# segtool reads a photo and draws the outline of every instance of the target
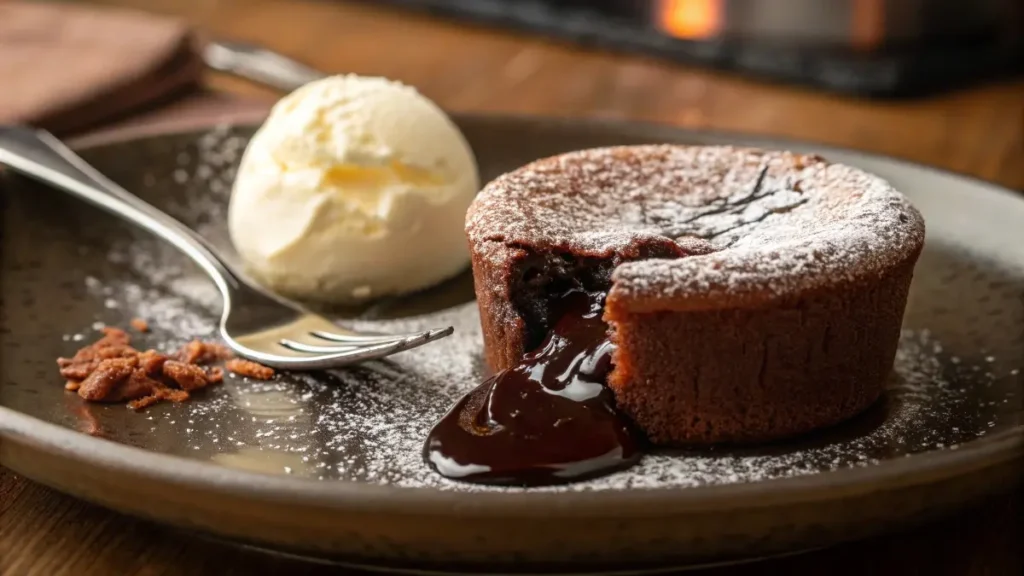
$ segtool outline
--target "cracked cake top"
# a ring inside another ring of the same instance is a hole
[[[633,311],[678,310],[760,305],[793,295],[881,275],[918,255],[924,240],[924,221],[916,209],[884,180],[856,168],[830,163],[819,156],[720,146],[652,145],[590,149],[539,160],[503,175],[486,185],[469,209],[466,226],[470,241],[481,256],[500,258],[508,247],[606,257],[639,245],[675,243],[687,257],[626,262],[615,268],[607,305]]]

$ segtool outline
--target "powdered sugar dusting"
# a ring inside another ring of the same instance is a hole
[[[432,345],[359,366],[324,374],[280,374],[272,382],[257,382],[235,377],[182,406],[158,407],[149,413],[157,418],[149,433],[160,436],[171,420],[185,422],[186,439],[172,450],[205,454],[224,465],[324,479],[343,479],[394,485],[470,491],[521,490],[460,483],[435,475],[422,461],[421,449],[429,429],[460,396],[481,382],[481,338],[477,308],[471,303],[425,316],[385,321],[351,321],[350,325],[365,330],[412,331],[451,322],[456,334]],[[979,436],[977,428],[965,425],[962,430],[947,425],[976,410],[972,388],[953,385],[940,361],[942,346],[926,331],[903,331],[894,373],[883,400],[866,414],[834,429],[779,445],[741,450],[658,451],[645,457],[637,467],[605,477],[566,486],[530,489],[548,491],[617,490],[640,488],[679,488],[766,480],[876,464],[897,454],[911,454],[952,448]],[[173,348],[181,343],[182,330],[210,331],[214,325],[210,312],[185,296],[153,292],[132,284],[93,286],[97,300],[115,294],[127,307],[150,311],[158,348]],[[971,373],[976,364],[961,367]]]
[[[782,294],[878,274],[914,257],[924,240],[924,220],[905,198],[883,180],[852,167],[829,163],[816,156],[728,147],[695,147],[662,145],[585,150],[539,161],[500,177],[487,186],[472,207],[466,225],[471,240],[481,253],[499,252],[503,246],[558,247],[576,253],[598,253],[619,250],[639,242],[707,244],[709,253],[671,260],[657,259],[621,264],[614,274],[613,298],[658,299],[675,308],[681,302],[756,294]]]
[[[215,462],[228,467],[331,481],[341,480],[464,491],[509,490],[454,482],[433,474],[422,461],[421,445],[431,425],[462,395],[480,382],[482,346],[477,305],[471,302],[396,320],[351,320],[348,324],[362,329],[400,332],[451,324],[457,329],[453,337],[382,360],[328,373],[308,374],[283,373],[266,383],[228,376],[222,386],[203,391],[184,404],[155,406],[142,414],[127,414],[122,406],[88,405],[90,433],[164,453]],[[582,483],[539,490],[559,491],[677,488],[756,481],[864,466],[938,450],[957,450],[965,443],[1008,426],[1020,412],[1020,346],[980,350],[972,333],[979,318],[1003,319],[1023,313],[1014,284],[973,265],[975,257],[947,256],[942,246],[922,257],[908,315],[912,326],[940,324],[942,339],[923,329],[902,332],[894,373],[883,399],[863,415],[834,428],[775,445],[738,450],[724,449],[650,454],[634,469]],[[60,344],[71,351],[92,334],[92,323],[122,326],[135,315],[149,320],[151,332],[138,336],[141,345],[169,351],[191,337],[213,335],[220,304],[215,290],[199,271],[172,250],[146,237],[132,241],[118,242],[97,261],[86,253],[81,258],[91,267],[116,271],[92,276],[76,284],[89,297],[81,306],[92,314]],[[230,186],[212,189],[208,182],[229,178],[232,162],[227,151],[233,132],[221,130],[202,136],[203,147],[191,140],[180,151],[180,184],[171,173],[153,176],[154,191],[147,196],[230,253],[222,218]],[[775,204],[743,208],[746,219],[789,205],[796,197],[781,195]],[[619,229],[619,237],[592,235],[580,240],[594,248],[617,242],[636,231]],[[3,402],[17,406],[20,388],[7,383]],[[962,308],[984,295],[992,296],[991,308]],[[210,151],[225,156],[210,173],[197,169],[202,164],[212,165]],[[971,294],[955,308],[948,305],[952,295]],[[61,402],[60,381],[45,386]],[[757,174],[756,166],[747,173],[733,175],[737,183]],[[36,273],[28,266],[11,274]],[[52,355],[40,360],[52,370]],[[941,276],[944,283],[928,283]]]

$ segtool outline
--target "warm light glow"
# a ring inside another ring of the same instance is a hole
[[[720,31],[722,22],[722,5],[724,0],[659,0],[656,4],[657,26],[666,33],[677,38],[692,40],[706,39],[714,36]]]
[[[864,50],[869,50],[877,47],[882,43],[885,27],[885,6],[883,0],[855,0],[852,6],[852,13],[851,42],[854,47]]]

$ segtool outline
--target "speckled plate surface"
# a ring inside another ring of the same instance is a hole
[[[1018,477],[1024,446],[1024,198],[990,184],[895,160],[812,145],[632,124],[520,118],[459,117],[487,179],[536,158],[583,147],[648,142],[729,143],[812,151],[880,174],[911,197],[927,219],[928,240],[915,277],[893,378],[885,397],[867,413],[841,426],[789,442],[749,449],[654,453],[633,469],[588,482],[555,488],[510,490],[448,482],[430,472],[420,459],[420,446],[431,423],[479,379],[481,342],[469,273],[419,295],[335,313],[353,324],[393,331],[453,323],[456,336],[385,360],[326,374],[283,374],[269,383],[233,378],[181,405],[164,404],[137,414],[119,405],[88,405],[64,389],[53,359],[71,354],[102,325],[125,326],[131,317],[144,317],[154,329],[139,344],[164,349],[215,332],[216,291],[190,263],[146,235],[60,193],[10,177],[3,190],[0,332],[0,462],[44,484],[126,512],[263,546],[372,564],[468,570],[552,569],[562,570],[700,563],[827,545],[927,517],[1010,485]],[[251,128],[224,128],[159,135],[112,135],[83,144],[83,156],[111,177],[182,220],[230,252],[224,222],[232,172]]]

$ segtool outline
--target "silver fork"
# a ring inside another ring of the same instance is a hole
[[[166,240],[194,261],[215,283],[224,300],[219,329],[220,335],[238,355],[276,368],[296,370],[314,370],[331,368],[383,357],[414,348],[452,334],[453,327],[397,335],[367,334],[345,329],[297,304],[243,281],[215,252],[202,237],[176,220],[128,192],[105,177],[47,132],[18,126],[0,128],[0,163],[18,172],[90,202]]]
[[[288,92],[323,77],[324,73],[309,67],[293,59],[258,45],[244,42],[227,40],[217,40],[208,42],[200,54],[206,65],[215,70],[234,75],[279,90]]]

